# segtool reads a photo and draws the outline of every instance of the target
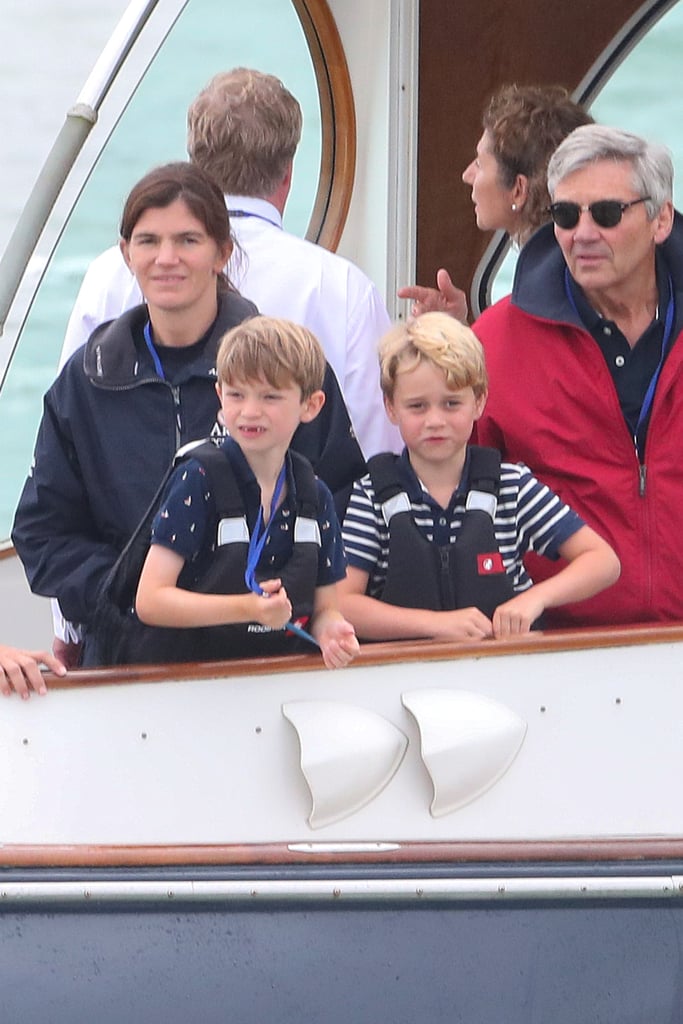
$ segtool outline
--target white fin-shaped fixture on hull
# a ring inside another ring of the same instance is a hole
[[[471,692],[436,689],[425,689],[402,694],[402,703],[415,718],[420,732],[422,758],[432,780],[434,795],[430,810],[433,817],[443,816],[474,800],[495,784],[507,771],[520,749],[526,735],[527,725],[517,714],[495,700]]]
[[[299,739],[301,768],[312,796],[312,809],[307,823],[313,828],[319,828],[344,819],[374,799],[393,777],[407,749],[408,738],[392,723],[374,712],[357,706],[325,701],[295,701],[282,705],[282,712],[295,728]]]

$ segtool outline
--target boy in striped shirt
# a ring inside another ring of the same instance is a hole
[[[381,340],[379,372],[388,418],[398,426],[405,444],[403,455],[370,459],[370,473],[355,483],[342,529],[348,563],[346,579],[339,584],[341,611],[364,640],[427,638],[460,641],[525,634],[547,608],[580,601],[615,583],[621,570],[615,551],[522,464],[500,463],[490,449],[477,449],[468,443],[487,398],[487,376],[481,343],[467,326],[437,311],[398,325]],[[528,550],[568,564],[557,574],[534,587],[522,563]],[[482,459],[499,475],[494,487],[480,484]]]

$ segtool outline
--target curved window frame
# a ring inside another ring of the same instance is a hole
[[[186,5],[185,0],[174,0],[169,18],[160,23],[152,23],[157,0],[141,0],[129,7],[71,109],[39,176],[38,184],[30,195],[1,262],[5,287],[0,290],[0,320],[3,326],[12,324],[0,350],[0,387],[21,348],[21,339],[47,270],[91,172],[126,109],[126,103],[103,120],[104,134],[90,138],[90,132],[99,119],[100,109],[129,55],[134,77],[131,81],[130,96],[134,93]],[[315,193],[305,238],[334,251],[343,233],[351,201],[356,165],[356,118],[351,80],[343,45],[327,0],[291,0],[291,8],[300,24],[313,71],[320,112],[320,163],[309,190]],[[43,269],[35,278],[25,274],[30,260],[35,257]],[[142,36],[150,22],[150,38]],[[85,154],[86,143],[93,144]]]
[[[152,23],[158,0],[139,0],[138,8],[126,11],[65,121],[53,145],[4,253],[0,255],[0,331],[7,325],[10,312],[16,319],[18,340],[43,276],[28,290],[24,276],[31,257],[41,250],[47,267],[91,170],[83,171],[78,162],[93,127],[98,123],[100,108],[148,23]],[[348,214],[354,182],[356,155],[356,119],[351,81],[343,46],[327,0],[290,0],[300,23],[309,51],[317,87],[321,122],[321,158],[316,195],[305,237],[334,251],[339,243]],[[133,93],[189,0],[176,0],[173,12],[139,69]],[[90,168],[96,163],[125,108],[125,103],[92,153]],[[0,361],[0,387],[14,355],[15,345],[6,348]]]
[[[334,251],[338,246],[348,214],[354,182],[356,158],[356,117],[350,76],[342,43],[332,14],[325,0],[292,0],[308,44],[318,88],[321,116],[321,165],[317,192],[306,237],[310,240]]]
[[[651,0],[642,6],[636,15],[628,21],[603,52],[571,95],[574,100],[588,108],[606,85],[610,77],[647,34],[656,22],[677,4],[680,0]],[[470,303],[473,317],[477,317],[490,304],[494,280],[509,250],[510,240],[506,233],[498,231],[494,235],[475,270],[470,291]]]

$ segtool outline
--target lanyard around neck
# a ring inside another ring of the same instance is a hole
[[[261,595],[264,593],[256,579],[255,573],[264,547],[267,541],[284,484],[286,471],[284,463],[276,481],[271,503],[271,512],[268,522],[264,526],[263,507],[260,506],[256,523],[253,531],[250,537],[247,555],[247,563],[245,571],[245,582],[250,591]]]
[[[158,376],[163,380],[166,380],[165,375],[161,361],[151,336],[151,325],[149,319],[145,325],[143,332],[146,345],[149,351],[155,367]]]
[[[232,218],[257,219],[266,222],[279,229],[281,229],[281,225],[277,221],[266,216],[255,212],[242,210],[228,210],[229,217]]]
[[[257,581],[255,574],[263,549],[267,541],[277,508],[279,499],[284,485],[286,472],[284,463],[277,479],[271,502],[271,512],[268,523],[264,525],[263,516],[263,506],[260,507],[254,530],[250,537],[247,555],[247,563],[245,571],[245,582],[250,591],[260,595],[265,594]],[[290,620],[284,628],[319,648],[317,640],[309,633]]]
[[[641,428],[649,416],[653,402],[656,387],[671,339],[675,315],[675,305],[673,284],[670,274],[668,280],[668,288],[669,294],[667,305],[659,362],[651,378],[641,407],[635,432],[635,442],[640,454],[638,434]]]

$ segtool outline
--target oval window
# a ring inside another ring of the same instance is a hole
[[[60,237],[53,253],[37,251],[32,267],[47,264],[0,394],[0,429],[5,437],[0,495],[0,537],[8,537],[14,508],[25,477],[42,408],[42,396],[54,378],[68,318],[87,264],[102,250],[115,243],[122,204],[131,186],[153,165],[186,157],[185,122],[188,104],[215,73],[236,66],[251,66],[279,76],[301,103],[305,127],[296,158],[293,185],[285,212],[285,225],[291,232],[310,237],[333,248],[341,235],[352,186],[355,137],[351,91],[341,48],[329,10],[322,0],[256,0],[248,5],[235,0],[189,0],[141,78],[133,58],[130,71],[125,64],[77,165],[82,180],[89,171],[83,162],[97,159],[63,228],[52,222],[45,236]],[[5,330],[9,346],[22,314],[14,308]],[[69,46],[52,48],[62,61]],[[335,124],[343,122],[345,131],[335,139]],[[139,44],[146,45],[144,31]]]
[[[668,146],[673,155],[675,174],[674,200],[683,193],[683,130],[680,125],[679,106],[680,53],[683,46],[683,3],[676,2],[653,24],[652,19],[662,7],[661,3],[650,4],[641,11],[642,35],[633,48],[616,68],[609,60],[603,68],[593,72],[593,82],[588,85],[594,96],[589,108],[595,119],[602,123],[616,126]],[[510,247],[491,283],[491,301],[495,301],[510,292],[518,253]]]

